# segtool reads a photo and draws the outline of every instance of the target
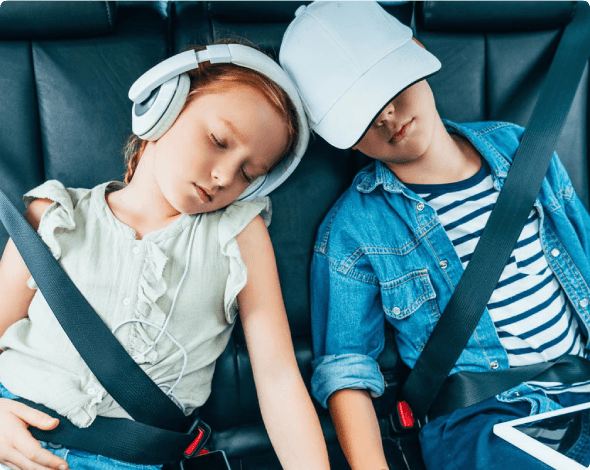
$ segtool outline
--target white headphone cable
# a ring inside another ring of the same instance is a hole
[[[142,319],[132,319],[126,320],[118,324],[112,331],[113,335],[122,326],[129,323],[139,322],[160,330],[159,335],[146,350],[131,357],[135,360],[139,357],[144,355],[153,350],[165,333],[169,338],[181,351],[184,357],[183,366],[179,377],[171,387],[167,384],[160,385],[170,387],[166,395],[173,396],[184,411],[184,407],[178,398],[173,394],[173,390],[182,378],[185,372],[187,363],[187,353],[183,346],[174,339],[166,330],[173,312],[175,308],[177,299],[181,288],[188,272],[196,228],[201,217],[201,214],[197,214],[192,226],[184,271],[177,287],[169,313],[163,326],[161,327]]]

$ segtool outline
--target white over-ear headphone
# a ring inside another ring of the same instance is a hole
[[[211,63],[231,63],[258,71],[271,79],[287,93],[295,106],[299,124],[299,138],[292,153],[284,158],[270,173],[255,180],[238,199],[245,200],[268,194],[277,187],[294,171],[307,147],[309,139],[309,129],[303,106],[294,83],[278,64],[265,54],[250,47],[238,44],[208,45],[203,51],[190,50],[168,58],[143,74],[130,88],[129,97],[134,103],[132,113],[132,130],[141,139],[154,141],[161,137],[171,126],[179,115],[188,94],[191,81],[185,72],[199,67],[199,63],[207,61]]]

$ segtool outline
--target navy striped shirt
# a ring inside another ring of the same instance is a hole
[[[510,366],[520,366],[549,361],[564,355],[583,355],[583,345],[578,324],[566,296],[557,279],[549,267],[541,247],[539,232],[539,217],[534,208],[519,238],[516,246],[488,303],[488,309],[497,331],[501,343],[507,351]],[[433,185],[407,185],[436,210],[440,221],[452,242],[464,268],[468,263],[499,194],[495,189],[488,165],[484,162],[480,171],[472,177],[456,183]]]

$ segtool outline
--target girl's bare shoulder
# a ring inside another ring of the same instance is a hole
[[[36,230],[37,230],[42,216],[47,209],[53,202],[51,199],[34,199],[28,206],[24,214],[24,216],[31,226]]]

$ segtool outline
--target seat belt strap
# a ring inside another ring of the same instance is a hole
[[[540,382],[552,382],[570,384],[584,382],[590,380],[590,361],[578,356],[566,355],[555,361],[536,364],[491,372],[459,372],[448,377],[445,381],[431,407],[428,414],[431,419],[471,405],[495,396],[522,383],[531,381]]]
[[[475,329],[509,258],[535,201],[550,163],[557,139],[562,129],[590,52],[590,7],[585,1],[578,1],[576,7],[576,14],[563,33],[551,66],[503,187],[472,257],[453,294],[402,390],[401,397],[410,405],[415,417],[421,420],[425,417],[435,398]]]
[[[111,396],[135,420],[153,426],[184,433],[192,423],[152,380],[131,357],[92,308],[51,253],[45,244],[4,193],[0,189],[0,219],[18,249],[30,272],[55,316],[86,364]]]
[[[78,449],[120,460],[142,465],[155,465],[178,462],[184,458],[198,457],[211,434],[211,429],[201,420],[196,421],[195,430],[189,433],[184,433],[166,430],[124,418],[107,418],[98,416],[88,428],[79,428],[71,423],[67,418],[44,406],[21,398],[16,400],[60,420],[60,424],[56,429],[49,431],[44,431],[34,427],[29,427],[29,432],[38,440],[54,443],[58,443],[69,448]]]

